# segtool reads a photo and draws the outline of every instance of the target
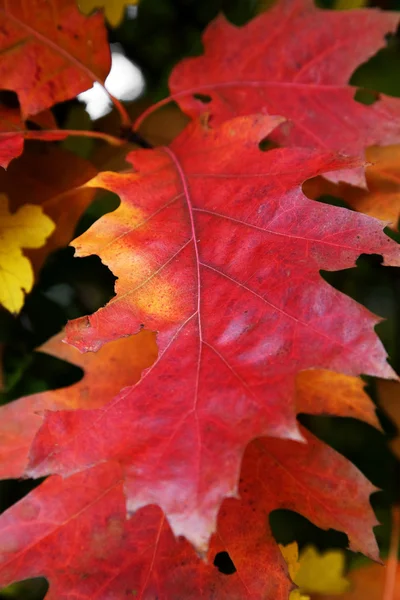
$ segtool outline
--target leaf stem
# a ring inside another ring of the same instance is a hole
[[[167,96],[167,97],[152,105],[147,108],[136,120],[133,125],[132,129],[137,132],[144,120],[154,112],[160,108],[174,101],[174,96]]]
[[[90,131],[86,130],[58,129],[51,130],[50,128],[46,130],[23,130],[15,133],[21,133],[25,139],[32,139],[46,141],[59,141],[71,136],[80,137],[84,137],[100,139],[114,146],[120,146],[125,145],[126,141],[117,137],[102,132]],[[0,138],[6,134],[0,133]]]
[[[132,126],[132,121],[126,109],[120,101],[109,92],[103,83],[102,86],[109,96],[110,99],[115,107],[118,111],[120,115],[121,119],[121,125],[123,128],[127,128],[131,129],[133,125]]]

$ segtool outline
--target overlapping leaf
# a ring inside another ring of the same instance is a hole
[[[32,449],[29,475],[38,476],[49,473],[69,474],[106,460],[118,461],[124,468],[129,511],[154,503],[163,507],[175,533],[187,536],[198,548],[204,548],[215,527],[216,516],[223,497],[236,495],[240,461],[246,444],[255,437],[265,435],[299,439],[294,402],[295,377],[300,369],[325,368],[355,375],[363,371],[389,378],[393,373],[385,361],[384,351],[372,329],[377,319],[360,306],[325,284],[318,271],[351,267],[361,252],[381,252],[388,263],[399,264],[397,245],[382,234],[380,223],[366,216],[307,200],[301,191],[301,183],[312,175],[358,164],[350,159],[310,150],[280,149],[262,153],[257,146],[278,120],[264,117],[247,117],[230,122],[215,130],[196,122],[166,149],[133,152],[127,157],[136,171],[126,174],[102,173],[91,183],[118,192],[123,203],[115,212],[106,216],[74,243],[80,256],[97,252],[118,278],[115,299],[92,316],[70,323],[67,339],[82,350],[97,350],[105,342],[138,332],[143,326],[158,332],[159,359],[135,388],[127,388],[105,407],[97,410],[49,413]],[[220,462],[216,469],[215,454]]]
[[[0,112],[0,167],[7,168],[10,162],[22,154],[24,142],[24,138],[21,131],[24,127],[20,114],[18,110],[8,109],[4,107],[1,107]]]
[[[63,482],[54,478],[0,518],[1,538],[8,541],[8,547],[0,547],[0,554],[8,566],[0,564],[0,585],[31,575],[44,574],[50,579],[50,598],[62,598],[65,576],[56,551],[47,552],[46,556],[54,557],[54,564],[37,563],[38,550],[47,548],[49,532],[54,547],[62,539],[71,549],[76,577],[69,578],[68,591],[90,597],[93,593],[114,594],[116,599],[126,585],[149,599],[155,586],[160,598],[185,592],[185,598],[207,598],[211,590],[218,591],[218,598],[249,598],[251,593],[273,593],[275,599],[286,598],[290,585],[265,519],[265,513],[281,506],[302,510],[312,520],[321,518],[319,507],[326,504],[323,497],[339,484],[343,503],[338,509],[346,508],[346,494],[352,494],[354,480],[360,483],[360,518],[368,536],[364,539],[355,531],[353,542],[366,550],[371,549],[371,539],[368,532],[373,522],[367,504],[370,487],[364,483],[357,471],[331,450],[310,437],[313,446],[309,450],[317,464],[322,463],[312,486],[302,469],[309,464],[308,453],[303,445],[291,442],[274,449],[273,441],[257,442],[256,456],[262,461],[261,449],[270,456],[271,463],[264,464],[265,477],[250,460],[243,475],[241,494],[248,492],[242,501],[231,501],[219,521],[220,532],[212,540],[208,556],[210,562],[208,566],[198,560],[187,544],[174,542],[164,519],[159,511],[147,508],[126,524],[120,471],[113,465],[88,472]],[[155,357],[154,336],[144,331],[137,335],[108,344],[96,354],[78,355],[75,349],[60,342],[60,335],[47,342],[42,350],[85,367],[85,378],[75,386],[27,397],[0,408],[0,444],[1,452],[0,471],[2,477],[21,477],[31,440],[40,425],[43,409],[76,409],[100,404],[128,381]],[[299,412],[307,412],[309,406],[317,413],[353,415],[357,406],[367,406],[356,380],[332,373],[311,371],[302,373],[297,383],[297,403]],[[56,514],[68,508],[71,519],[56,522],[51,532],[38,514],[38,525],[30,551],[25,552],[23,534],[28,522],[21,520],[39,502],[46,516],[56,499]],[[211,566],[216,553],[226,549],[232,554],[239,572],[228,580]],[[304,488],[299,497],[289,478],[282,487],[285,470],[297,478],[299,485],[309,488],[310,500],[306,509],[299,498],[304,496]],[[97,552],[91,554],[91,536],[103,543],[110,551],[105,550],[99,565]],[[323,527],[348,527],[345,521],[325,515],[319,523]],[[255,522],[244,541],[242,528],[233,522],[248,513],[248,523]],[[23,554],[22,562],[17,567],[9,546],[13,539],[19,540],[14,550]],[[69,498],[75,494],[75,490],[86,490],[78,506],[70,504]],[[328,487],[324,461],[330,462],[332,473],[341,472],[341,478],[330,477]],[[328,390],[335,385],[341,390],[334,406]],[[70,539],[75,526],[79,526],[81,537]],[[247,488],[248,484],[255,486],[256,502]],[[255,547],[259,560],[247,560]],[[132,560],[125,563],[120,557],[128,552]],[[148,547],[148,552],[139,556],[139,548]],[[113,516],[103,521],[104,511]],[[291,460],[291,453],[297,457],[295,466]],[[89,584],[81,588],[89,575]],[[276,487],[269,486],[277,478]],[[112,489],[107,489],[109,477]],[[85,535],[88,527],[92,536]],[[298,459],[303,466],[299,472]],[[270,568],[265,570],[267,560]]]
[[[294,542],[286,546],[280,546],[281,551],[288,565],[290,576],[300,589],[292,592],[288,600],[310,600],[308,593],[317,593],[326,594],[331,593],[339,595],[349,589],[349,581],[344,577],[345,563],[345,558],[343,550],[335,549],[321,553],[313,546],[308,546],[302,550],[300,557],[299,555],[297,542]]]
[[[110,56],[107,34],[101,15],[86,17],[80,13],[74,0],[36,0],[27,3],[22,0],[0,0],[0,67],[1,89],[16,91],[22,111],[0,107],[0,165],[6,168],[12,159],[22,154],[24,138],[30,137],[25,122],[29,117],[37,122],[37,115],[57,103],[73,98],[79,93],[91,87],[95,81],[103,82],[110,69]],[[63,130],[42,136],[47,141],[64,139],[66,135]]]
[[[380,147],[379,146],[368,148],[366,152],[366,158],[371,164],[366,170],[366,177],[368,189],[363,189],[344,183],[335,184],[320,177],[308,182],[304,190],[308,197],[316,198],[326,194],[344,199],[348,205],[357,210],[388,222],[393,229],[397,229],[400,212],[400,145]]]
[[[359,378],[317,369],[299,372],[296,379],[296,404],[297,412],[318,415],[331,415],[356,418],[380,429],[380,425],[375,412],[375,406],[368,395],[364,390],[365,383]],[[381,381],[389,384],[395,382]]]
[[[13,109],[0,105],[0,167],[7,168],[12,159],[19,157],[22,153],[24,144],[24,139],[30,136],[33,132],[28,130],[21,118],[19,109]],[[43,132],[42,139],[48,141],[65,139],[68,135],[57,127],[50,111],[45,111],[32,117],[32,121],[41,126],[46,127],[54,131],[48,132]]]
[[[279,143],[325,149],[329,148],[357,156],[361,156],[368,145],[397,143],[400,138],[400,100],[384,96],[372,106],[365,106],[354,100],[355,89],[346,85],[354,69],[377,51],[384,43],[385,34],[395,31],[399,20],[399,14],[370,9],[338,12],[317,9],[312,0],[280,0],[273,8],[240,28],[233,26],[221,16],[209,25],[204,36],[204,56],[185,59],[175,68],[170,79],[171,95],[188,114],[197,115],[207,109],[217,123],[235,116],[263,112],[282,115],[289,120],[273,136]],[[340,177],[354,183],[362,182],[362,174],[354,171]]]
[[[143,370],[153,363],[157,355],[157,350],[154,335],[146,330],[137,335],[108,344],[95,354],[80,354],[74,347],[61,343],[62,333],[47,342],[39,350],[82,367],[85,371],[83,379],[77,384],[56,390],[30,395],[0,407],[0,478],[14,478],[21,477],[27,464],[29,450],[34,437],[41,425],[44,411],[65,409],[70,410],[96,408],[104,405],[124,387],[138,381]]]
[[[29,199],[30,203],[40,207],[52,220],[56,226],[53,233],[41,248],[29,251],[28,254],[36,274],[51,251],[66,245],[71,241],[78,221],[85,210],[93,200],[95,195],[94,190],[80,187],[93,177],[98,172],[90,162],[60,148],[33,145],[28,145],[22,157],[12,162],[7,171],[0,170],[0,190],[9,197],[11,211],[15,212]]]
[[[21,0],[0,0],[0,76],[2,89],[14,90],[18,95],[23,120],[55,104],[66,100],[91,87],[95,81],[104,81],[110,67],[110,56],[106,31],[100,14],[86,17],[79,12],[75,0],[35,0],[28,2]]]
[[[377,550],[371,528],[376,523],[367,499],[372,487],[351,463],[304,431],[308,444],[285,440],[259,439],[252,443],[245,454],[239,490],[241,499],[229,499],[223,503],[218,520],[218,529],[211,541],[207,564],[199,559],[185,540],[175,540],[160,510],[155,507],[145,507],[126,522],[123,486],[123,473],[116,463],[110,462],[64,479],[54,476],[1,516],[0,524],[0,586],[22,578],[45,575],[50,581],[49,600],[78,596],[83,600],[97,598],[119,598],[131,595],[140,598],[166,600],[170,598],[236,600],[249,600],[253,598],[271,598],[285,600],[292,586],[287,576],[285,564],[268,526],[268,513],[277,508],[297,510],[321,527],[335,527],[348,530],[351,547],[376,557]],[[229,577],[218,572],[212,563],[217,553],[228,551],[237,572]],[[64,560],[60,561],[59,548],[65,548]]]

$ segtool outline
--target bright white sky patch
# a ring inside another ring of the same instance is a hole
[[[112,60],[110,72],[105,82],[105,86],[110,93],[118,99],[127,101],[132,100],[140,96],[144,89],[145,84],[143,76],[139,68],[126,57],[122,53],[117,47],[112,47]],[[108,95],[100,84],[95,83],[92,88],[78,95],[78,99],[86,104],[86,109],[92,119],[96,120],[111,111],[112,105]]]

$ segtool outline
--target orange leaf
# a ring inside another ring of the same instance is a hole
[[[82,380],[74,385],[56,390],[31,395],[17,400],[0,407],[0,478],[21,477],[27,462],[29,449],[34,437],[42,422],[44,410],[75,410],[79,408],[95,408],[105,404],[124,387],[139,379],[143,370],[153,363],[157,355],[155,336],[150,332],[144,331],[136,336],[119,340],[103,347],[98,353],[81,355],[74,347],[62,343],[62,333],[49,340],[38,350],[82,367],[85,372]]]
[[[394,146],[380,147],[376,146],[366,149],[366,159],[374,164],[366,169],[367,190],[343,183],[334,184],[321,177],[305,182],[304,191],[309,198],[316,198],[325,194],[342,198],[351,208],[387,222],[393,229],[397,230],[400,212],[400,146]]]
[[[348,576],[351,584],[351,590],[342,595],[334,595],[312,596],[312,600],[397,600],[400,596],[400,566],[398,566],[395,575],[393,595],[389,598],[384,597],[385,584],[387,577],[388,567],[385,565],[372,564],[352,570]]]
[[[364,389],[365,383],[359,378],[322,370],[311,370],[301,372],[297,375],[296,384],[296,404],[298,412],[316,415],[328,415],[357,418],[377,428],[381,429],[375,410],[375,406]],[[388,382],[381,380],[385,383],[391,384],[396,382]]]

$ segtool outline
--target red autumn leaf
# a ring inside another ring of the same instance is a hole
[[[48,131],[34,132],[28,129],[22,120],[19,109],[13,109],[0,105],[0,166],[6,169],[11,161],[22,154],[24,143],[24,139],[31,137],[35,138],[40,137],[44,141],[55,141],[62,140],[68,137],[68,132],[58,129],[54,118],[50,110],[44,111],[33,116],[31,120],[36,124],[40,126],[52,130]]]
[[[325,283],[318,271],[349,268],[361,252],[382,253],[390,264],[399,264],[398,247],[381,232],[382,224],[369,217],[309,200],[301,193],[301,182],[317,173],[350,167],[358,162],[318,151],[283,148],[261,153],[257,145],[280,120],[268,117],[245,117],[227,123],[215,131],[195,122],[168,148],[136,151],[127,156],[136,171],[124,174],[102,173],[90,183],[119,193],[122,203],[116,211],[104,217],[74,243],[80,256],[98,253],[118,278],[115,298],[96,314],[70,323],[67,339],[83,351],[98,349],[105,342],[138,332],[142,326],[158,332],[159,359],[136,387],[127,388],[105,407],[97,410],[49,413],[33,445],[29,474],[36,477],[49,473],[69,474],[106,460],[116,460],[124,466],[129,511],[154,503],[162,506],[176,535],[183,534],[199,548],[204,548],[215,527],[216,516],[223,497],[236,495],[240,462],[246,444],[255,437],[267,435],[296,439],[300,437],[295,418],[295,376],[301,369],[325,368],[353,375],[366,372],[384,377],[393,376],[373,327],[378,318]]]
[[[271,598],[285,600],[291,587],[280,551],[271,534],[267,517],[271,510],[282,508],[299,511],[322,528],[337,527],[349,531],[350,547],[376,557],[378,552],[371,528],[376,522],[367,500],[373,488],[350,462],[304,431],[308,444],[285,440],[256,439],[245,452],[239,489],[241,499],[229,499],[223,503],[218,520],[218,529],[211,542],[207,563],[199,559],[185,540],[175,540],[161,511],[155,507],[145,507],[126,522],[125,505],[122,481],[123,473],[116,463],[103,464],[65,479],[56,476],[52,477],[0,517],[0,585],[6,585],[19,579],[41,575],[47,577],[50,583],[49,600],[80,596],[82,600],[98,598],[118,599],[133,594],[136,598],[167,600],[171,598],[237,600],[256,598]],[[228,551],[237,572],[229,577],[218,572],[212,563],[217,552]],[[67,568],[59,556],[60,552],[68,553]]]
[[[2,106],[0,108],[0,167],[7,168],[11,160],[21,155],[23,150],[24,140],[23,134],[20,132],[24,128],[24,124],[21,119],[19,111],[15,109],[9,109]]]
[[[55,104],[66,100],[91,87],[95,81],[103,82],[110,68],[110,56],[106,30],[100,13],[87,17],[81,14],[73,0],[0,0],[0,77],[2,89],[12,90],[18,94],[23,120]]]
[[[107,344],[95,353],[80,354],[73,346],[62,343],[63,332],[51,339],[38,350],[77,365],[84,369],[83,379],[77,384],[63,388],[30,395],[19,399],[0,407],[0,479],[22,477],[27,464],[29,451],[33,440],[42,423],[44,410],[70,410],[94,408],[104,405],[124,387],[139,379],[142,371],[153,363],[157,356],[154,334],[144,330],[138,334]],[[323,414],[356,417],[379,428],[374,405],[363,389],[364,384],[361,379],[327,371],[311,370],[299,373],[296,382],[296,406],[298,412],[313,414]]]
[[[179,550],[167,570],[174,573],[175,588],[171,590],[167,574],[157,562],[154,570],[171,597],[185,590],[186,598],[193,597],[200,580],[206,598],[211,588],[218,587],[218,598],[247,597],[242,584],[253,593],[272,594],[275,599],[285,596],[290,587],[278,549],[266,525],[265,514],[278,507],[296,509],[321,526],[348,529],[349,519],[352,526],[351,542],[362,550],[373,553],[373,541],[369,534],[374,521],[366,500],[371,489],[352,466],[327,447],[309,436],[310,447],[289,442],[280,445],[272,440],[257,440],[256,447],[247,451],[240,490],[241,498],[223,506],[219,520],[219,533],[212,539],[208,556],[211,564],[216,553],[228,549],[239,573],[229,580],[197,560],[185,544],[180,543]],[[156,356],[155,336],[146,331],[108,344],[96,353],[79,354],[74,347],[61,343],[61,333],[39,349],[85,368],[83,381],[66,388],[21,398],[0,408],[0,474],[2,478],[20,477],[24,469],[30,444],[41,423],[43,410],[86,408],[103,404],[119,389],[133,380],[135,367],[139,378],[141,370],[152,362]],[[359,417],[375,425],[373,405],[362,391],[362,382],[358,379],[324,371],[307,371],[299,374],[296,384],[296,403],[301,412],[325,413]],[[123,499],[119,498],[117,505],[121,520],[121,536],[125,539],[128,531],[133,547],[122,546],[125,552],[134,552],[141,534],[137,527],[143,529],[150,549],[155,542],[150,537],[158,535],[160,526],[170,556],[176,545],[159,511],[147,508],[126,525],[123,519],[125,512]],[[41,573],[48,574],[52,586],[50,592],[57,598],[61,597],[62,575],[55,559],[54,567],[44,566],[42,572],[35,561],[36,571],[29,571],[30,575]],[[124,580],[119,554],[110,554],[107,560],[118,571],[110,585],[116,595]],[[325,462],[335,474],[326,488],[328,494],[332,493],[332,486],[340,485],[338,506],[324,501],[327,478]],[[69,483],[56,482],[55,477],[51,489],[68,504],[65,495],[71,488]],[[359,518],[352,523],[347,498],[354,498],[353,486],[359,486],[355,507]],[[101,502],[109,502],[105,481],[100,476],[97,486]],[[96,537],[104,522],[98,511],[91,517]],[[96,581],[99,576],[96,553],[87,568]],[[39,492],[44,503],[53,504],[53,497],[47,485]],[[74,489],[76,484],[94,477],[94,471],[69,480]],[[301,492],[285,477],[289,471],[300,478]],[[269,477],[254,476],[256,462],[262,465]],[[27,563],[25,559],[14,579],[26,577]],[[76,554],[77,566],[82,564],[81,547],[70,552]],[[6,579],[0,563],[0,585],[10,583],[12,579]],[[140,588],[140,579],[136,574],[129,584]],[[91,495],[82,499],[83,505],[94,500]],[[91,582],[91,594],[102,581],[96,584]],[[304,502],[304,486],[310,495]],[[76,593],[80,579],[72,584]],[[107,509],[115,514],[115,503]],[[248,453],[257,457],[254,461],[248,459]],[[7,531],[7,540],[16,533]],[[144,571],[151,566],[142,561]],[[195,569],[188,579],[188,569]],[[47,539],[47,528],[41,534]],[[113,540],[104,539],[104,545]],[[38,552],[35,545],[31,552]],[[359,533],[365,530],[365,538]],[[122,487],[118,480],[116,488]],[[267,571],[264,564],[271,565]],[[26,503],[35,501],[31,497]],[[306,464],[309,472],[305,475]]]
[[[19,399],[0,407],[0,478],[21,477],[27,464],[29,450],[34,437],[41,425],[44,411],[65,409],[74,410],[81,408],[96,408],[104,405],[125,386],[139,380],[142,371],[153,363],[157,355],[157,350],[154,335],[146,330],[137,335],[105,345],[97,354],[81,354],[73,347],[61,342],[62,333],[49,340],[38,350],[79,366],[85,370],[84,378],[74,385],[63,388],[30,395]]]
[[[204,56],[186,59],[180,62],[171,75],[170,88],[172,96],[187,114],[196,115],[208,110],[217,124],[234,116],[263,112],[281,115],[289,120],[274,134],[273,139],[282,144],[335,150],[356,156],[363,155],[366,146],[374,144],[390,144],[400,141],[400,100],[384,96],[372,106],[365,106],[354,100],[355,89],[347,84],[352,72],[384,45],[384,34],[395,31],[399,20],[399,14],[372,9],[348,11],[329,11],[316,8],[312,0],[279,0],[275,6],[245,26],[238,28],[221,16],[209,25],[204,36]],[[359,184],[361,172],[346,173],[346,180]]]

